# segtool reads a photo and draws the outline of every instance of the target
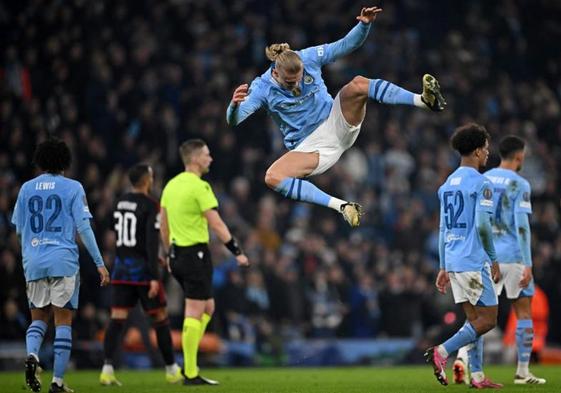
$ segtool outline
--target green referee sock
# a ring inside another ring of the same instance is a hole
[[[209,314],[205,313],[203,313],[200,323],[201,323],[200,339],[198,340],[200,341],[204,335],[207,327],[211,319],[211,317]]]
[[[184,367],[185,375],[189,378],[193,378],[198,375],[197,360],[198,346],[201,335],[201,320],[189,317],[184,319],[182,338],[182,345],[184,357]]]

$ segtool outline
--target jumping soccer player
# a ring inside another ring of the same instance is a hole
[[[291,50],[288,44],[274,44],[266,48],[266,55],[272,63],[268,70],[249,85],[243,84],[236,88],[227,111],[227,123],[236,126],[261,107],[266,109],[282,132],[285,146],[289,151],[273,163],[266,172],[265,181],[268,186],[288,198],[328,207],[340,212],[351,226],[359,226],[362,207],[356,203],[344,201],[327,194],[303,178],[323,173],[336,163],[345,150],[351,147],[358,136],[366,111],[366,104],[369,98],[377,102],[394,105],[399,104],[414,106],[435,111],[442,111],[446,105],[437,80],[429,74],[423,76],[423,94],[415,94],[382,79],[371,79],[361,76],[356,76],[340,90],[334,100],[328,92],[321,73],[322,67],[358,49],[366,40],[372,23],[383,9],[377,7],[363,8],[356,18],[359,22],[345,37],[335,42],[295,51]]]
[[[67,145],[61,140],[50,138],[38,146],[35,153],[34,161],[44,173],[23,184],[20,190],[12,218],[22,249],[24,272],[27,284],[27,295],[31,312],[32,322],[28,328],[26,336],[27,358],[25,364],[25,378],[27,386],[34,392],[41,391],[41,383],[38,377],[39,365],[39,352],[52,312],[54,316],[55,329],[53,378],[48,392],[73,392],[64,384],[63,379],[69,361],[72,345],[72,322],[73,312],[78,306],[80,280],[79,271],[79,256],[76,238],[77,232],[97,267],[102,286],[109,284],[109,274],[105,266],[96,242],[90,223],[91,215],[88,207],[84,190],[80,183],[63,176],[64,171],[71,166],[71,153]]]
[[[467,319],[461,329],[443,344],[428,349],[425,354],[427,361],[432,364],[436,378],[443,385],[449,385],[445,372],[446,360],[451,353],[466,345],[483,341],[483,334],[495,327],[497,322],[498,302],[493,283],[499,281],[500,273],[492,238],[491,217],[493,210],[493,193],[491,183],[478,170],[487,163],[489,136],[484,127],[476,124],[468,124],[457,129],[451,139],[451,146],[461,154],[460,167],[452,173],[438,191],[440,203],[440,222],[439,249],[440,269],[436,281],[436,288],[444,295],[450,283],[455,302],[461,304]],[[478,371],[472,373],[471,386],[475,388],[499,388],[503,385],[493,383],[484,376],[482,369],[482,352],[477,352],[478,346],[474,345],[470,354]],[[488,263],[492,262],[492,273]]]
[[[113,214],[114,226],[116,233],[116,256],[112,274],[112,297],[111,320],[106,331],[104,343],[105,359],[100,378],[101,385],[122,385],[115,377],[113,364],[115,354],[120,343],[129,311],[140,301],[145,311],[149,316],[156,333],[159,348],[166,365],[166,380],[171,383],[181,382],[183,378],[180,367],[175,363],[168,316],[166,309],[166,299],[162,284],[159,280],[158,262],[159,234],[160,227],[158,202],[149,196],[154,180],[152,167],[145,164],[137,164],[129,170],[129,179],[133,187],[132,192],[127,193],[117,200]]]
[[[531,235],[528,215],[532,213],[530,198],[531,192],[530,183],[517,173],[521,170],[525,157],[525,142],[517,136],[506,136],[500,141],[499,148],[501,159],[499,167],[492,169],[484,174],[491,182],[494,188],[494,194],[493,239],[502,276],[496,287],[498,296],[505,289],[507,297],[514,300],[512,304],[517,318],[516,341],[518,360],[517,369],[514,379],[514,384],[546,384],[546,379],[535,377],[529,370],[529,364],[533,343],[533,325],[531,317],[531,299],[534,294],[534,285],[532,271],[531,244]],[[463,382],[461,375],[466,373],[467,358],[471,361],[464,351],[459,352],[458,357],[454,364],[454,380],[459,383]]]

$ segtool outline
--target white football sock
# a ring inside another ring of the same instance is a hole
[[[341,210],[341,206],[347,203],[346,201],[333,197],[331,197],[328,203],[328,207],[340,212]]]

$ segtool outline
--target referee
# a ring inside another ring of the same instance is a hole
[[[215,304],[212,293],[212,282],[213,268],[208,247],[209,238],[208,225],[235,256],[240,266],[246,266],[250,263],[217,211],[218,203],[210,185],[200,177],[208,172],[212,159],[206,143],[199,139],[192,139],[184,142],[179,149],[181,157],[185,167],[185,171],[171,179],[164,188],[161,199],[161,236],[170,261],[171,272],[181,285],[185,296],[185,317],[183,325],[182,340],[184,359],[185,385],[215,385],[219,383],[199,376],[197,364],[197,355],[199,343],[215,309]]]

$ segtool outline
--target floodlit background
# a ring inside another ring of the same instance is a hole
[[[332,96],[355,75],[386,79],[418,92],[423,74],[429,72],[439,79],[449,107],[441,114],[369,103],[360,138],[333,169],[311,180],[332,194],[360,202],[367,211],[360,227],[352,231],[334,211],[284,199],[264,186],[265,169],[284,152],[279,131],[262,111],[232,130],[225,122],[225,112],[234,87],[250,81],[268,67],[263,48],[273,42],[287,42],[297,49],[341,39],[352,27],[363,3],[351,1],[176,0],[172,1],[33,1],[0,3],[0,344],[0,369],[19,369],[25,354],[25,333],[29,320],[19,246],[9,221],[20,185],[38,173],[30,161],[35,146],[49,134],[60,136],[72,147],[74,162],[68,176],[83,182],[94,219],[95,232],[107,265],[112,265],[114,236],[110,227],[112,203],[127,188],[126,169],[141,160],[153,164],[157,179],[154,194],[158,198],[164,183],[182,169],[176,147],[186,138],[199,137],[207,141],[214,159],[208,179],[219,197],[221,215],[241,241],[253,265],[241,272],[228,252],[219,242],[212,243],[217,311],[203,344],[202,364],[229,365],[316,365],[358,363],[421,363],[423,349],[453,332],[463,321],[450,296],[438,296],[433,284],[437,267],[438,187],[459,162],[447,141],[454,128],[471,120],[484,124],[493,136],[492,150],[502,135],[513,133],[526,138],[530,151],[523,173],[533,187],[533,259],[535,280],[550,307],[535,307],[543,338],[535,349],[543,361],[561,361],[554,348],[561,346],[561,232],[559,227],[561,178],[561,2],[551,0],[387,1],[376,4],[383,8],[365,44],[352,54],[323,69]],[[81,253],[81,305],[74,323],[73,365],[95,369],[102,364],[102,334],[108,320],[109,290],[99,288],[96,269],[85,252]],[[162,364],[151,344],[149,327],[139,314],[133,315],[123,350],[122,365],[142,368]],[[502,350],[509,312],[509,301],[502,301],[499,328],[488,335],[486,351],[491,361],[513,361],[515,348]],[[172,328],[181,328],[184,298],[172,277],[165,277]],[[42,358],[48,362],[52,332],[46,338]],[[176,331],[176,347],[180,356],[180,339]],[[488,164],[498,165],[496,152]]]

